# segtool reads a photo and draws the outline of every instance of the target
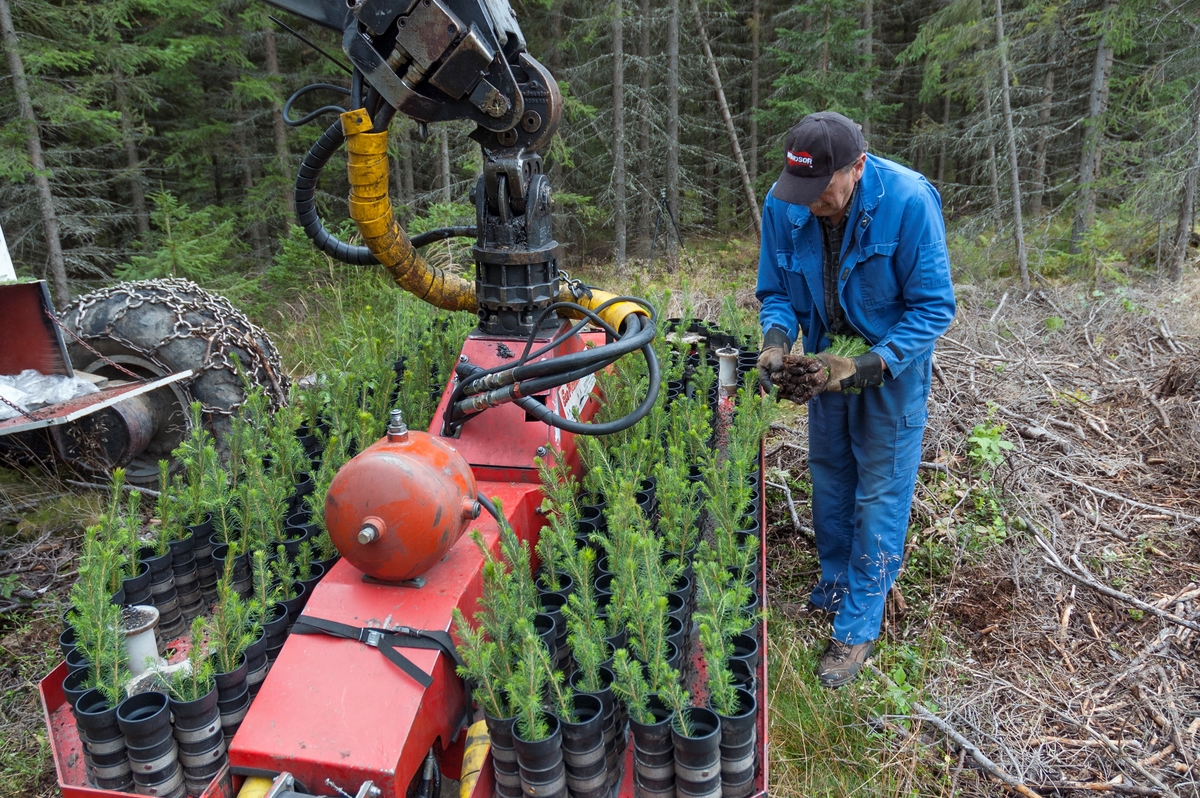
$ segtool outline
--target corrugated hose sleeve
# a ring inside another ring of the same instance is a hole
[[[626,301],[614,303],[596,314],[615,330],[619,332],[627,317],[634,313],[649,318],[649,312],[638,304]],[[590,289],[591,297],[585,296],[576,297],[569,285],[564,285],[559,294],[557,301],[564,302],[573,302],[594,311],[605,302],[614,299],[617,295],[594,288]],[[583,318],[583,314],[566,309],[559,311],[560,314],[577,319]]]
[[[462,764],[460,786],[460,798],[470,798],[474,790],[482,768],[490,749],[490,739],[485,720],[480,720],[471,725],[468,730]]]
[[[477,301],[474,283],[439,268],[431,267],[412,245],[404,230],[395,218],[389,195],[389,166],[387,154],[388,132],[371,133],[372,121],[364,108],[342,114],[341,119],[346,140],[350,189],[349,210],[369,250],[388,271],[399,286],[431,304],[447,310],[477,312]]]

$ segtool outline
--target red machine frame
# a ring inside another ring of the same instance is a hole
[[[326,780],[351,794],[368,778],[381,789],[380,798],[402,795],[432,748],[446,777],[458,779],[469,709],[463,688],[448,657],[436,650],[404,649],[403,654],[435,680],[427,691],[366,644],[319,635],[290,635],[229,747],[230,766],[236,774],[228,787],[212,786],[202,798],[225,798],[236,793],[243,775],[271,776],[288,770],[309,793],[333,794]],[[425,573],[423,587],[371,584],[346,560],[339,561],[315,590],[303,614],[357,626],[449,630],[452,608],[471,616],[482,590],[482,558],[470,536],[463,535],[441,562]],[[572,464],[579,465],[573,436],[527,418],[523,410],[510,403],[487,411],[466,424],[459,439],[443,438],[463,453],[477,475],[479,494],[500,499],[507,519],[520,538],[534,544],[545,521],[538,511],[543,499],[533,458],[554,447]],[[125,794],[86,787],[77,730],[61,689],[66,672],[64,662],[39,683],[59,785],[65,798]],[[764,619],[758,673],[758,739],[760,762],[754,798],[762,798],[768,791],[767,627]],[[591,382],[580,381],[551,392],[542,399],[557,413],[572,405],[584,421],[596,411]],[[497,338],[470,338],[462,354],[483,368],[501,363]],[[498,551],[499,531],[494,520],[485,516],[469,528],[479,529],[488,548]],[[494,793],[493,769],[485,765],[471,798],[489,798]],[[619,798],[634,796],[632,746],[628,747]],[[429,434],[437,435],[451,389],[446,389]],[[766,547],[762,541],[760,597],[766,605]],[[581,349],[584,344],[576,339],[563,345],[566,352]],[[703,663],[697,660],[694,672],[702,673]]]

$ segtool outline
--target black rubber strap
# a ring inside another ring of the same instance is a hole
[[[458,667],[464,664],[447,632],[437,630],[422,630],[407,628],[396,630],[366,627],[360,628],[337,622],[306,615],[302,615],[294,625],[292,631],[301,634],[321,634],[358,641],[378,648],[386,658],[425,688],[432,684],[432,678],[399,652],[397,648],[416,648],[441,651],[447,654]]]
[[[880,386],[883,382],[883,358],[875,352],[868,352],[850,359],[855,365],[856,371],[852,376],[842,381],[841,386],[843,390],[851,387],[860,389]]]

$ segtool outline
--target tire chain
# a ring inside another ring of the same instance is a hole
[[[161,278],[152,280],[122,283],[95,291],[79,299],[60,314],[61,318],[69,318],[74,334],[85,340],[113,340],[143,356],[166,374],[173,370],[156,356],[159,349],[176,339],[196,338],[208,341],[204,363],[190,366],[195,372],[223,369],[236,372],[237,368],[230,356],[231,349],[238,348],[250,354],[252,362],[239,364],[253,380],[260,373],[266,376],[265,392],[273,411],[287,403],[288,378],[275,366],[281,362],[279,353],[265,332],[222,296],[208,292],[189,280],[181,278]],[[149,350],[115,333],[110,323],[101,334],[88,334],[83,331],[87,313],[92,307],[121,295],[130,299],[114,321],[119,320],[128,312],[148,302],[165,306],[175,314],[174,331]],[[203,404],[203,413],[233,416],[244,403],[239,401],[226,408]],[[196,327],[186,319],[188,311],[213,317],[217,323]],[[259,342],[265,342],[266,352]]]

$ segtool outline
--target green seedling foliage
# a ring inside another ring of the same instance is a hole
[[[574,537],[578,515],[576,496],[578,486],[569,466],[562,459],[557,451],[551,459],[535,458],[540,476],[544,497],[541,508],[547,521],[546,525],[542,528],[536,550],[542,565],[543,578],[550,590],[557,591],[561,588],[562,581],[559,575],[569,568],[568,564],[575,554],[576,549]]]
[[[215,473],[222,470],[214,439],[203,424],[202,404],[194,401],[190,407],[190,420],[188,433],[172,453],[173,458],[182,465],[182,474],[176,474],[172,482],[174,490],[188,524],[197,524],[203,521],[206,513],[211,510],[216,499],[216,487],[212,483]]]
[[[219,672],[230,672],[238,666],[241,655],[254,638],[250,622],[250,607],[232,587],[233,562],[241,550],[237,542],[231,544],[223,572],[217,583],[217,599],[208,627],[210,644],[215,666]]]
[[[532,623],[521,621],[517,627],[520,643],[512,674],[507,683],[507,692],[515,713],[518,730],[523,740],[534,741],[545,739],[549,733],[549,727],[544,714],[542,702],[547,687],[548,673],[544,663],[545,647],[535,632]]]
[[[733,652],[718,618],[698,616],[699,635],[705,663],[709,698],[712,707],[721,715],[729,716],[736,713],[739,704],[732,673],[728,666],[728,657]]]
[[[497,643],[486,639],[482,629],[473,629],[458,608],[453,609],[453,620],[458,640],[456,647],[465,664],[456,669],[461,677],[473,683],[472,695],[489,715],[496,718],[507,718],[510,712],[504,691],[506,678],[512,674],[499,667],[499,655]]]
[[[606,629],[599,615],[593,577],[593,569],[596,555],[593,549],[585,548],[578,555],[579,568],[572,574],[576,581],[576,587],[562,610],[568,629],[568,642],[577,664],[580,675],[580,687],[587,692],[597,692],[601,689],[600,672],[601,663],[607,659]]]
[[[192,646],[188,654],[189,669],[181,669],[173,673],[168,684],[171,696],[177,701],[188,702],[197,700],[207,695],[215,685],[212,666],[202,644],[208,633],[207,622],[202,615],[193,620],[190,629],[190,638]]]
[[[282,592],[267,562],[265,551],[260,549],[253,552],[251,556],[252,586],[252,600],[250,612],[252,617],[260,624],[265,624],[275,603],[282,598]]]
[[[287,599],[295,598],[297,587],[296,570],[283,545],[277,545],[276,550],[276,557],[269,565],[271,572],[279,586],[282,594]]]
[[[824,352],[840,357],[851,358],[866,354],[870,349],[869,345],[862,337],[855,335],[833,335],[831,339],[831,345]]]
[[[691,706],[689,694],[676,679],[665,685],[657,691],[662,701],[674,710],[672,721],[676,730],[685,737],[692,737],[694,733],[690,718],[686,710]]]
[[[298,581],[306,581],[312,578],[313,548],[311,542],[306,540],[299,545],[297,555],[295,559],[295,568]]]
[[[113,706],[121,700],[128,673],[120,608],[110,602],[114,581],[119,584],[124,556],[120,550],[121,540],[101,539],[102,528],[98,525],[87,528],[79,560],[77,581],[72,587],[70,597],[72,609],[70,619],[76,633],[76,645],[92,664],[89,686],[99,688]]]
[[[622,647],[615,652],[613,660],[614,681],[612,687],[614,692],[625,703],[630,717],[644,724],[654,723],[654,717],[647,706],[651,691],[639,662],[631,659],[628,651]]]

